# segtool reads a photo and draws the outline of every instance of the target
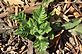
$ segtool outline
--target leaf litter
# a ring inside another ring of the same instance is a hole
[[[80,0],[57,0],[53,1],[55,0],[49,0],[51,1],[47,0],[43,1],[37,0],[14,0],[14,3],[13,0],[0,0],[0,53],[9,53],[14,54],[12,53],[21,54],[34,54],[32,53],[40,54],[39,51],[38,53],[36,48],[34,51],[33,43],[35,39],[34,37],[30,40],[22,37],[18,35],[14,35],[14,31],[18,28],[19,28],[19,24],[17,20],[14,20],[9,17],[13,14],[15,14],[17,16],[21,10],[22,11],[26,14],[26,19],[28,20],[31,15],[32,17],[32,12],[37,9],[39,8],[37,7],[43,4],[44,7],[46,7],[45,9],[49,18],[47,19],[50,24],[50,25],[52,29],[49,33],[43,35],[46,36],[47,36],[49,40],[48,39],[49,45],[46,50],[47,50],[48,53],[45,54],[82,54],[82,30],[81,32],[82,26],[81,22],[82,16],[82,1]],[[50,32],[52,33],[54,37],[52,39],[50,33]],[[59,25],[59,27],[55,27],[58,25],[56,24],[55,23],[59,23],[62,25],[57,24]],[[55,22],[53,23],[50,22]],[[41,32],[40,30],[39,33]],[[76,20],[77,19],[79,20]]]

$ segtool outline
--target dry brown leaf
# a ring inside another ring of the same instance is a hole
[[[67,4],[67,8],[69,8],[69,7],[71,3],[70,4],[71,0],[65,0],[65,1]]]
[[[15,26],[18,26],[17,20],[15,20]]]
[[[62,13],[60,15],[65,21],[69,22],[70,21],[68,17]]]
[[[8,26],[13,27],[12,24],[11,20],[9,19],[7,19],[8,25]]]
[[[10,30],[11,28],[3,23],[0,23],[0,33],[2,33],[6,31],[6,30]]]
[[[4,6],[0,0],[0,7],[4,7]]]
[[[57,8],[60,12],[62,10],[60,6],[57,7]]]
[[[69,41],[73,46],[75,46],[75,42],[73,38],[71,37],[70,36]]]
[[[81,15],[77,12],[74,12],[73,15],[77,18]]]
[[[25,0],[25,3],[28,4],[28,2],[29,1]]]
[[[6,12],[10,13],[10,14],[15,12],[14,7],[15,6],[9,6],[11,7],[7,7]]]
[[[3,0],[7,3],[8,1],[10,5],[14,5],[12,4],[19,5],[17,4],[23,5],[25,3],[20,0]]]
[[[4,12],[0,14],[0,18],[3,18],[7,16],[8,14],[8,12]]]
[[[73,13],[74,9],[75,10],[71,5],[70,8],[69,12],[72,13]]]
[[[74,17],[74,15],[68,15],[68,19],[70,17]]]
[[[81,53],[82,51],[82,44],[80,44],[80,47],[79,45],[80,48]]]
[[[19,51],[19,53],[23,53],[21,52],[27,47],[25,45],[21,47],[21,51]]]
[[[60,15],[61,12],[57,9],[56,8],[52,11],[55,12],[56,12],[57,15]]]
[[[17,25],[16,19],[14,22],[12,19],[13,28],[19,27]]]
[[[57,15],[61,17],[68,22],[69,22],[69,20],[67,16],[58,10],[59,9],[54,8],[53,12],[56,12]]]
[[[15,15],[18,15],[18,6],[15,6]]]
[[[37,8],[37,6],[30,6],[30,8],[27,4],[24,8],[24,12],[27,13],[33,13],[31,12]]]
[[[66,42],[66,47],[70,49],[72,49],[74,54],[78,54],[77,53],[73,47],[70,43]]]
[[[66,14],[69,12],[70,8],[68,9],[63,13]]]
[[[63,8],[63,12],[66,10],[67,6],[67,4],[65,4]]]
[[[66,50],[70,51],[70,49],[66,47],[64,47],[64,50]]]

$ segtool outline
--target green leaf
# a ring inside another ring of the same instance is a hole
[[[30,30],[30,34],[33,35],[37,35],[34,33],[37,33],[38,29],[38,28],[39,27],[35,26]]]
[[[51,29],[50,25],[48,21],[46,21],[46,22],[40,25],[39,29],[43,30],[41,35],[44,35],[42,34],[47,33],[51,31]]]
[[[74,28],[75,31],[82,34],[82,24],[79,25]]]
[[[21,27],[16,30],[15,31],[16,36],[17,35],[21,35],[23,37],[27,37],[29,32],[29,30],[27,30],[23,27]]]
[[[38,50],[40,52],[46,51],[46,49],[48,46],[48,39],[45,37],[43,37],[44,34],[50,32],[51,30],[50,24],[47,20],[48,16],[47,18],[47,14],[44,7],[42,6],[41,5],[38,9],[33,12],[32,18],[29,18],[28,22],[26,19],[26,15],[22,12],[21,12],[16,16],[14,15],[13,19],[19,21],[17,22],[21,22],[18,24],[20,24],[18,29],[16,29],[16,34],[22,36],[26,38],[26,37],[30,39],[33,39],[31,38],[36,37],[35,43],[34,44],[35,46]],[[42,54],[43,54],[43,53],[42,52]]]
[[[30,17],[27,23],[28,27],[31,28],[33,27],[34,20],[31,18]]]
[[[40,6],[38,9],[33,12],[33,19],[35,20],[40,24],[44,22],[47,18],[47,15],[45,11],[44,7]]]
[[[26,14],[23,13],[25,12],[19,12],[18,15],[14,15],[14,14],[10,16],[11,19],[16,20],[21,24],[19,25],[24,25],[26,22]]]
[[[80,19],[76,19],[72,22],[69,22],[62,25],[62,28],[63,26],[66,30],[74,28],[76,26],[81,23],[81,20]]]
[[[46,52],[46,47],[47,49],[49,42],[48,44],[48,40],[43,37],[44,38],[40,37],[43,38],[41,40],[37,39],[34,43],[34,47],[37,48],[38,51],[42,54],[43,53],[44,54],[45,50]]]
[[[52,29],[50,26],[49,22],[46,22],[45,26],[46,25],[44,28],[46,28],[43,30],[47,33],[51,31]]]
[[[76,33],[77,31],[77,34],[80,38],[82,43],[82,24],[80,24],[73,29]]]

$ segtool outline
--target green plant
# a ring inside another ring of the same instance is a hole
[[[81,23],[81,19],[75,19],[70,22],[68,22],[62,25],[62,28],[63,26],[66,30],[71,29],[72,29]]]
[[[50,32],[52,28],[51,29],[50,24],[47,20],[47,18],[48,18],[44,7],[42,6],[41,6],[33,12],[32,18],[29,18],[29,20],[26,20],[26,15],[22,12],[20,12],[17,16],[13,15],[12,14],[11,18],[18,21],[20,25],[18,29],[16,29],[15,33],[18,35],[22,36],[26,38],[31,39],[32,39],[35,35],[36,39],[34,42],[34,47],[37,48],[37,49],[39,52],[44,52],[48,46],[48,37],[43,37],[43,36],[46,32],[48,35],[48,32]],[[42,54],[43,54],[44,53],[42,53]]]
[[[71,22],[69,22],[62,25],[62,28],[63,26],[65,30],[67,30],[72,31],[70,32],[74,35],[80,35],[81,40],[82,38],[82,28],[81,19],[75,19]]]

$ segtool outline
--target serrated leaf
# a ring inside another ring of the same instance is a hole
[[[78,25],[80,22],[81,24],[81,20],[79,19],[74,20],[73,22],[69,22],[62,25],[62,28],[63,26],[66,30],[71,29]]]
[[[47,18],[47,13],[46,15],[44,7],[40,6],[38,9],[33,12],[33,19],[34,19],[40,24],[44,22]]]
[[[31,28],[33,27],[34,20],[30,18],[27,23],[28,27]]]
[[[47,48],[49,43],[48,43],[46,39],[43,39],[35,41],[34,45],[35,49],[36,47],[37,49],[41,54],[46,51],[46,47]]]
[[[32,35],[36,35],[35,34],[38,30],[38,28],[39,27],[35,26],[30,30],[30,34]]]
[[[18,15],[13,15],[9,17],[13,19],[14,20],[18,20],[16,21],[23,23],[21,22],[26,20],[26,14],[25,16],[24,12],[19,12]]]
[[[53,29],[49,26],[49,22],[45,28],[45,32],[47,33],[51,31]]]
[[[37,32],[40,34],[38,35],[42,35],[46,32],[43,32],[43,30],[39,29]]]
[[[47,33],[51,31],[51,28],[48,22],[46,20],[46,22],[40,25],[39,29],[42,29],[44,33],[42,34]]]
[[[51,30],[50,23],[45,19],[49,18],[47,16],[47,14],[44,7],[40,6],[38,9],[33,12],[32,18],[29,18],[28,22],[26,19],[26,15],[25,14],[21,12],[16,16],[13,18],[16,20],[21,23],[18,23],[21,25],[19,27],[16,31],[17,34],[22,36],[23,34],[23,36],[28,38],[31,39],[32,39],[32,36],[34,37],[35,35],[36,38],[34,46],[35,44],[35,46],[38,50],[39,51],[42,53],[42,52],[46,51],[46,49],[48,46],[48,39],[45,37],[43,37],[44,34],[50,32]],[[31,37],[29,37],[30,35]]]

